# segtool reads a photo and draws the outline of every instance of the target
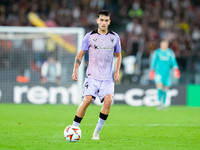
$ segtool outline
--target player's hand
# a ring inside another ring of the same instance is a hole
[[[42,84],[46,83],[46,78],[44,77],[42,77],[41,82]]]
[[[119,81],[120,77],[119,73],[115,72],[114,75],[114,82],[115,82]]]
[[[155,71],[153,70],[152,69],[149,75],[149,77],[152,81],[154,79],[155,75]]]
[[[57,77],[56,82],[58,84],[62,83],[61,82],[61,81],[60,77]]]
[[[179,69],[175,69],[174,72],[175,79],[176,77],[177,79],[180,78],[180,73]]]
[[[77,81],[78,81],[78,75],[77,71],[74,71],[72,75],[72,80]]]

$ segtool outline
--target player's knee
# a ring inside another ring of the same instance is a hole
[[[157,84],[156,87],[158,89],[163,89],[163,85],[161,84]]]
[[[113,96],[109,95],[105,97],[104,100],[104,105],[107,109],[108,108],[111,106],[112,102],[112,97]]]
[[[92,98],[93,97],[87,96],[85,97],[84,98],[84,99],[82,103],[82,105],[85,105],[83,106],[88,107],[90,105]]]
[[[169,89],[169,87],[163,87],[163,91],[168,91]]]

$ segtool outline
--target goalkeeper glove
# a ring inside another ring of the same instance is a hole
[[[153,80],[155,76],[155,71],[153,70],[151,70],[149,77],[152,81]]]
[[[176,78],[180,78],[180,73],[179,69],[175,69],[174,72],[175,79]]]

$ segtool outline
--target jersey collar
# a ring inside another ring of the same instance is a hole
[[[102,34],[99,34],[97,29],[96,29],[92,31],[91,34],[95,34],[95,33],[100,35]],[[109,33],[114,35],[113,31],[109,30],[108,31],[105,35],[109,34]]]

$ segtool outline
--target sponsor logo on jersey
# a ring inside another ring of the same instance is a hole
[[[101,46],[94,45],[94,48],[97,50],[113,50],[113,47]]]
[[[167,61],[170,59],[168,58],[170,57],[166,56],[159,55],[160,60]]]

